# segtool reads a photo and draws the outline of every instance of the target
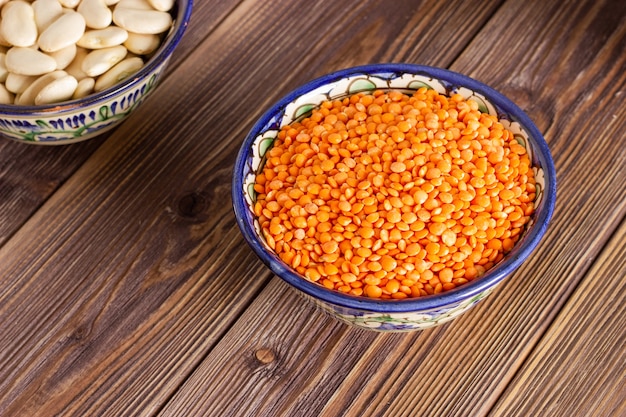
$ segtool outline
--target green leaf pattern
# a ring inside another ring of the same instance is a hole
[[[336,318],[347,324],[382,332],[405,332],[425,329],[443,324],[455,318],[469,310],[491,293],[495,287],[492,287],[470,298],[455,305],[451,305],[433,310],[414,312],[390,313],[375,313],[355,310],[349,311],[345,309],[327,304],[307,295],[301,295],[305,298],[314,303],[318,308]]]
[[[42,114],[30,117],[15,117],[7,116],[0,119],[0,133],[9,138],[27,142],[64,143],[76,142],[95,136],[112,127],[119,121],[126,118],[141,104],[148,94],[152,92],[157,82],[162,67],[146,80],[119,96],[103,105],[99,105],[95,111],[91,106],[64,113],[60,116],[56,114],[49,116]]]

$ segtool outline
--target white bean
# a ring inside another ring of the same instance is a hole
[[[75,91],[72,97],[74,99],[85,97],[94,92],[95,79],[90,77],[86,77],[79,81]]]
[[[126,8],[120,8],[118,4],[113,13],[113,19],[114,23],[130,32],[145,34],[159,34],[167,31],[172,26],[172,16],[168,13],[155,10],[142,10]]]
[[[80,2],[80,0],[59,0],[60,4],[64,7],[69,9],[73,9],[77,7]]]
[[[81,38],[85,31],[86,25],[85,20],[81,14],[74,11],[65,13],[51,24],[40,36],[38,42],[40,49],[46,52],[53,52],[75,43]]]
[[[8,68],[7,70],[5,62],[6,58],[6,54],[2,52],[0,52],[0,82],[3,83],[5,82],[7,77],[9,73]]]
[[[138,57],[131,57],[120,62],[105,73],[100,76],[96,81],[94,89],[97,92],[102,91],[122,81],[138,71],[143,67],[143,60]]]
[[[6,40],[2,34],[2,31],[0,31],[0,46],[4,48],[5,47],[11,47],[12,45]],[[2,25],[2,20],[0,17],[0,28]]]
[[[14,94],[9,91],[8,90],[4,85],[4,84],[0,83],[0,104],[13,104],[15,98]]]
[[[120,0],[104,0],[106,5],[111,6],[113,6],[119,3]]]
[[[87,30],[77,43],[78,46],[90,49],[99,49],[123,44],[127,39],[129,34],[126,30],[115,26],[111,26],[103,29]]]
[[[11,0],[2,7],[2,20],[0,23],[0,32],[5,40],[13,46],[28,47],[36,43],[38,33],[32,6],[24,1],[18,0]]]
[[[154,7],[146,0],[121,0],[117,3],[116,8],[124,8],[142,10],[154,10]]]
[[[173,8],[174,2],[174,0],[148,0],[154,9],[165,12],[169,11]]]
[[[28,76],[9,72],[5,81],[5,87],[11,92],[15,94],[21,94],[39,77],[35,76]]]
[[[81,47],[77,47],[75,58],[73,60],[64,70],[71,75],[79,81],[89,76],[82,70],[82,64],[84,59],[89,52],[87,49]]]
[[[35,104],[38,105],[50,104],[69,100],[73,95],[78,83],[76,79],[70,75],[65,75],[45,85],[38,93],[35,98]]]
[[[160,36],[153,34],[140,34],[128,32],[128,39],[124,43],[124,45],[129,51],[138,55],[147,55],[155,51],[159,47],[160,43]]]
[[[31,48],[17,47],[13,47],[7,52],[6,57],[5,64],[8,70],[15,73],[25,75],[41,75],[55,70],[57,65],[56,60],[40,51]]]
[[[123,46],[120,45],[107,48],[99,49],[91,51],[85,57],[82,64],[82,69],[89,77],[95,77],[104,73],[126,57],[127,53],[127,49]]]
[[[62,15],[63,9],[58,0],[37,0],[32,3],[32,6],[35,20],[39,33],[42,33],[48,26]]]
[[[67,75],[66,71],[54,71],[43,75],[39,77],[34,81],[21,93],[19,97],[16,97],[16,104],[21,105],[34,105],[35,101],[35,98],[38,94],[44,87],[50,83]]]
[[[112,19],[112,11],[103,0],[82,0],[76,10],[83,16],[88,27],[94,29],[103,29],[111,25]]]
[[[75,44],[71,44],[71,45],[54,52],[47,54],[56,60],[57,64],[56,69],[59,70],[65,69],[74,59],[76,55],[77,47]]]

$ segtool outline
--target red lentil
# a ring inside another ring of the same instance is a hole
[[[288,264],[307,279],[331,289],[358,296],[394,299],[423,296],[449,290],[477,278],[503,258],[514,246],[534,210],[535,182],[527,151],[495,117],[479,112],[477,103],[455,94],[448,98],[432,90],[422,89],[409,96],[398,91],[361,93],[339,100],[325,102],[308,117],[282,128],[268,154],[266,164],[256,178],[257,201],[254,208],[267,243]]]

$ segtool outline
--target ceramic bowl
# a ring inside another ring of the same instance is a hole
[[[408,64],[377,64],[341,70],[314,80],[292,91],[263,114],[244,140],[235,163],[232,185],[232,199],[237,221],[245,240],[268,267],[301,295],[332,316],[351,325],[379,331],[407,331],[423,329],[447,322],[467,311],[492,292],[497,285],[510,275],[530,256],[546,231],[555,206],[556,190],[555,170],[549,149],[541,133],[524,112],[508,99],[490,87],[466,76],[444,69]],[[456,288],[439,294],[401,300],[379,300],[348,295],[331,290],[305,279],[282,261],[269,247],[263,238],[252,210],[256,197],[253,188],[256,173],[263,165],[265,153],[270,149],[280,127],[306,115],[323,101],[364,91],[397,89],[409,93],[421,87],[431,88],[446,94],[459,93],[467,98],[478,102],[480,111],[496,115],[514,134],[519,143],[530,153],[537,185],[535,212],[516,245],[502,260],[480,277]]]
[[[93,138],[117,126],[129,117],[132,113],[154,90],[176,47],[179,43],[188,25],[192,9],[192,0],[177,0],[172,11],[174,22],[172,27],[158,49],[137,73],[111,88],[84,98],[51,105],[32,106],[0,105],[0,136],[26,143],[48,145],[70,144]]]

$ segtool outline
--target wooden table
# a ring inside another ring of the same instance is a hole
[[[0,142],[0,416],[626,416],[626,2],[620,0],[506,1],[329,1],[197,0],[191,23],[160,87],[124,125],[101,138],[69,146],[38,147],[5,140]],[[410,334],[384,334],[347,327],[305,303],[255,257],[239,233],[230,203],[231,170],[239,145],[257,117],[284,94],[308,80],[337,69],[374,62],[406,62],[446,67],[494,86],[526,110],[550,143],[558,173],[558,205],[546,238],[518,272],[477,307],[447,325]]]

